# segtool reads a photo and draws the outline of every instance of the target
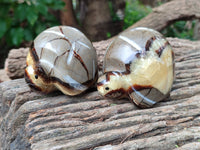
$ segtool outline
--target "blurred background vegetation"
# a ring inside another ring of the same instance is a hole
[[[9,50],[13,48],[25,47],[29,46],[31,42],[40,32],[49,27],[57,25],[68,25],[76,27],[83,31],[92,41],[97,41],[106,39],[120,32],[130,26],[150,13],[154,7],[158,6],[170,0],[55,0],[0,0],[0,55],[1,59],[0,64],[0,68],[2,68],[4,60],[7,56]],[[196,24],[200,22],[194,20],[192,21],[179,21],[165,29],[161,32],[166,36],[171,37],[186,38],[192,40],[196,40],[197,38],[194,33]]]

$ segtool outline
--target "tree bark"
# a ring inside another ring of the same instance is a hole
[[[110,0],[112,3],[113,10],[112,10],[122,22],[124,18],[124,14],[125,16],[124,12],[125,13],[124,11],[126,6],[126,1],[124,0],[116,0],[118,1],[114,0]]]
[[[194,29],[194,39],[199,40],[200,40],[200,19],[196,20],[196,23]]]
[[[111,19],[110,11],[108,3],[108,0],[84,0],[86,1],[82,1],[82,3],[85,3],[85,17],[83,20],[83,27],[85,31],[85,32],[89,38],[90,39],[93,41],[98,41],[104,39],[108,39],[107,34],[111,34],[112,35],[117,33],[115,32],[118,32],[122,30],[122,26],[119,26],[116,22],[116,24],[112,22],[112,17]]]
[[[30,48],[21,48],[17,49],[13,49],[9,51],[8,57],[5,62],[5,67],[4,67],[7,74],[10,79],[15,79],[20,78],[24,76],[24,70],[26,66],[26,57],[28,53],[29,49]]]
[[[10,79],[6,73],[7,72],[3,69],[0,69],[0,83],[5,81],[9,81]]]
[[[78,28],[79,28],[75,13],[74,12],[72,1],[73,0],[62,0],[66,3],[65,4],[64,10],[60,11],[60,16],[61,24],[64,25],[72,26]]]
[[[152,7],[155,7],[158,6],[161,2],[162,4],[170,1],[172,0],[140,0],[141,3],[145,5],[148,5]]]
[[[169,98],[159,103],[152,108],[146,109],[140,109],[126,99],[118,100],[112,100],[101,97],[95,89],[91,89],[82,95],[74,97],[66,96],[58,92],[46,95],[32,91],[25,82],[24,79],[20,79],[4,82],[0,84],[0,116],[1,120],[0,141],[2,149],[32,149],[36,150],[43,149],[93,149],[98,150],[111,148],[116,149],[158,149],[167,150],[177,148],[184,149],[198,150],[200,145],[199,143],[200,135],[200,105],[199,101],[200,97],[200,41],[194,42],[187,40],[182,40],[174,38],[167,38],[174,49],[176,67],[175,69],[176,79],[173,86],[171,94]],[[104,45],[98,54],[99,56],[105,52],[104,46],[108,45],[107,40],[100,43],[95,43],[96,47]]]

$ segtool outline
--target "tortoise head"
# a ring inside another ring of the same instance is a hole
[[[121,80],[120,76],[116,73],[112,73],[114,72],[110,73],[106,73],[99,78],[97,84],[97,88],[100,94],[106,97],[113,98],[119,98],[123,97],[126,93],[127,92],[123,89],[121,84],[124,83]]]
[[[25,80],[29,86],[33,89],[37,91],[42,91],[40,92],[48,93],[54,90],[55,88],[48,80],[48,79],[44,77],[44,73],[42,73],[41,69],[39,69],[38,65],[32,56],[30,51],[29,51],[26,61],[26,65],[27,65],[25,69]]]

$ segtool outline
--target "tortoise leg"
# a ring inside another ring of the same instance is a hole
[[[162,100],[167,96],[163,94],[158,90],[154,88],[150,88],[152,89],[145,89],[138,91],[134,90],[130,92],[129,91],[129,96],[132,101],[137,105],[140,107],[145,108],[151,107],[158,102]]]

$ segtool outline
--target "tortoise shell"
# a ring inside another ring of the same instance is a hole
[[[104,58],[103,71],[103,75],[98,79],[97,86],[98,91],[103,95],[107,97],[113,98],[117,98],[128,97],[137,105],[141,107],[150,107],[156,103],[162,100],[168,96],[171,90],[174,78],[174,54],[172,49],[168,41],[158,32],[154,30],[146,28],[142,27],[131,29],[119,35],[110,45],[107,50]]]
[[[89,40],[83,33],[76,29],[72,27],[66,26],[57,26],[48,29],[42,32],[38,35],[34,41],[32,46],[29,51],[26,62],[27,66],[25,70],[25,78],[27,83],[33,88],[43,92],[48,93],[57,89],[61,90],[64,94],[69,95],[76,95],[81,93],[86,90],[90,87],[96,82],[97,78],[97,59],[96,52],[92,44]]]

